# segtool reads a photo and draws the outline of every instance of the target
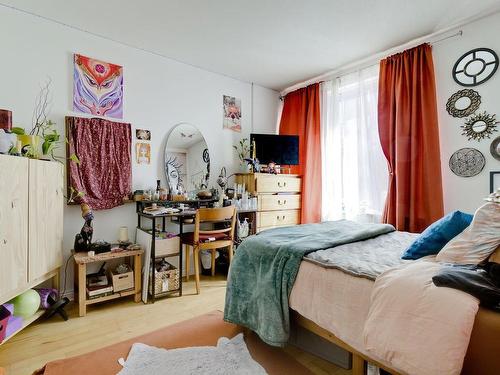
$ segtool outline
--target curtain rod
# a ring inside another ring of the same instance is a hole
[[[380,60],[384,58],[424,43],[428,43],[433,44],[441,42],[448,39],[463,35],[462,27],[469,24],[494,14],[500,12],[500,3],[474,16],[462,20],[448,27],[421,37],[417,38],[405,43],[378,53],[373,54],[366,57],[344,65],[330,71],[293,85],[286,88],[280,92],[280,97],[285,97],[288,93],[315,83],[336,78],[341,75],[352,73],[352,72],[378,64]],[[445,34],[453,33],[450,35]]]
[[[379,64],[379,61],[387,57],[411,48],[426,42],[432,45],[456,37],[463,35],[463,31],[459,30],[458,32],[433,41],[428,40],[431,36],[416,39],[401,45],[379,53],[375,54],[354,62],[345,65],[339,68],[286,88],[280,93],[280,97],[283,98],[289,93],[296,90],[316,83],[320,83],[329,80],[360,70],[368,68]],[[439,33],[441,36],[443,33]]]

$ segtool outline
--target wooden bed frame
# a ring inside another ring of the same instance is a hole
[[[296,324],[309,331],[321,337],[343,349],[351,353],[352,355],[352,375],[364,375],[366,371],[365,361],[375,365],[380,368],[393,375],[401,375],[396,370],[391,369],[375,360],[372,359],[358,351],[338,338],[332,333],[294,311],[290,309],[290,316],[292,324]]]
[[[480,307],[475,320],[467,352],[463,362],[462,375],[496,375],[500,374],[500,362],[496,354],[500,352],[500,313],[492,310]],[[352,354],[352,375],[364,375],[366,372],[365,362],[368,362],[393,375],[401,375],[399,372],[386,366],[362,353],[355,349],[338,338],[332,333],[294,311],[290,309],[290,317],[291,323],[300,326],[309,331],[325,339]]]

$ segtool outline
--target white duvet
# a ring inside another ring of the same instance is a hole
[[[462,291],[435,286],[431,279],[443,265],[435,262],[425,260],[394,268],[385,272],[376,279],[372,293],[370,309],[364,328],[364,344],[367,353],[382,360],[398,371],[413,375],[449,375],[460,374],[470,338],[479,303],[478,299]]]

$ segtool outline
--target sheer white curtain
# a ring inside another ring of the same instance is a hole
[[[322,100],[321,105],[322,125],[321,129],[322,147],[322,182],[322,220],[348,219],[357,221],[380,222],[387,194],[388,172],[387,163],[381,148],[378,134],[377,111],[378,85],[378,65],[336,79],[322,83]]]

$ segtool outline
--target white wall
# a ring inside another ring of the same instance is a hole
[[[492,157],[489,150],[492,140],[500,135],[500,131],[495,132],[491,139],[485,139],[481,141],[468,141],[466,137],[461,134],[461,127],[466,119],[455,118],[449,115],[446,110],[446,102],[452,94],[464,88],[453,81],[451,73],[453,66],[457,59],[472,48],[484,47],[491,48],[500,56],[500,14],[497,13],[489,17],[462,27],[463,36],[449,39],[435,44],[433,50],[437,87],[443,181],[445,208],[446,212],[458,209],[472,213],[483,203],[482,199],[489,194],[489,171],[500,170],[500,162]],[[459,177],[452,173],[448,165],[450,156],[457,150],[464,147],[470,147],[475,148],[482,152],[486,159],[486,165],[482,172],[474,177],[467,178]],[[478,111],[486,111],[491,114],[497,114],[497,118],[500,119],[500,69],[490,80],[471,89],[478,91],[481,96],[481,104]]]
[[[235,156],[231,146],[242,136],[246,136],[252,131],[251,116],[252,85],[119,44],[36,17],[0,7],[0,44],[2,48],[0,67],[0,108],[12,109],[14,125],[30,128],[33,106],[41,84],[50,76],[52,80],[52,109],[50,118],[57,123],[60,132],[64,133],[64,116],[80,114],[72,112],[72,54],[79,53],[122,65],[124,69],[124,121],[129,122],[136,128],[150,129],[152,136],[152,161],[150,166],[137,165],[133,162],[133,189],[155,187],[158,177],[165,183],[162,167],[163,152],[167,135],[174,125],[183,122],[194,124],[201,130],[209,147],[212,163],[211,177],[214,182],[222,166],[228,167],[228,172],[236,168]],[[136,218],[134,205],[130,204],[110,210],[95,212],[94,240],[116,241],[119,226],[129,226],[129,233],[135,233]],[[253,109],[255,130],[261,132],[274,132],[278,102],[278,92],[254,85],[253,95],[254,103]],[[222,98],[224,94],[242,98],[242,134],[222,129]],[[79,231],[83,223],[78,206],[65,207],[64,248],[67,255],[72,247],[75,234]],[[69,266],[68,289],[72,288],[72,267]]]

